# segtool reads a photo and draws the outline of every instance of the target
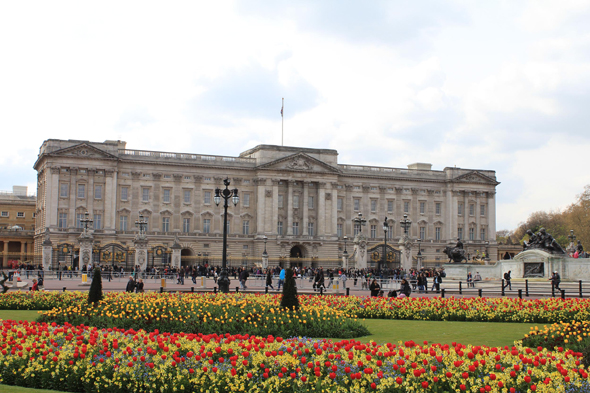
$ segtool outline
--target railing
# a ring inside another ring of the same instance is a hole
[[[419,174],[423,177],[426,173],[431,176],[435,176],[444,173],[441,171],[430,171],[411,169],[394,168],[382,167],[369,166],[355,165],[339,164],[338,167],[344,170],[349,171],[372,172],[384,173],[389,174],[400,174],[404,175],[411,174]]]
[[[229,162],[234,163],[255,164],[256,160],[252,158],[234,157],[223,156],[203,155],[197,154],[175,153],[152,151],[122,149],[118,151],[120,155],[131,156],[156,158],[173,159],[197,161],[202,161],[211,162],[211,161],[227,163]]]

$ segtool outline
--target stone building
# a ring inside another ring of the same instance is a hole
[[[489,247],[488,254],[495,256],[495,188],[498,184],[494,171],[451,168],[432,170],[430,164],[412,164],[404,168],[393,168],[339,164],[337,150],[260,145],[233,157],[200,154],[131,150],[121,141],[94,142],[50,139],[43,143],[34,167],[38,173],[36,249],[40,254],[43,241],[53,246],[53,263],[76,264],[85,212],[93,221],[92,260],[129,268],[134,265],[134,239],[137,234],[136,222],[141,215],[147,220],[148,266],[169,264],[175,248],[180,250],[182,264],[209,263],[218,264],[222,249],[223,208],[214,203],[215,188],[223,188],[223,179],[229,178],[231,185],[239,190],[240,202],[228,208],[228,259],[230,266],[257,264],[266,246],[270,259],[270,265],[337,266],[341,264],[343,251],[352,252],[354,236],[360,231],[364,234],[371,257],[368,266],[376,266],[384,240],[383,223],[386,217],[389,228],[387,244],[395,249],[403,232],[400,223],[405,213],[412,222],[409,232],[410,239],[421,239],[421,254],[426,263],[444,263],[448,259],[441,251],[460,236],[468,251]],[[359,212],[366,220],[365,228],[352,222]],[[387,265],[394,268],[396,261],[393,257]]]
[[[26,186],[13,186],[13,192],[0,192],[0,252],[2,252],[1,267],[4,268],[11,264],[34,260],[34,239],[35,221],[36,197],[28,195]]]

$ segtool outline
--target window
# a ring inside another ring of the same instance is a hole
[[[149,197],[150,199],[149,192],[149,188],[143,188],[142,191],[142,201],[145,202],[149,202]]]
[[[9,212],[7,211],[2,211],[1,213],[1,217],[9,217]]]
[[[297,222],[293,222],[293,228],[292,226],[293,231],[293,235],[299,235],[299,223]]]
[[[337,210],[341,211],[342,209],[343,211],[343,198],[337,198]]]
[[[393,226],[388,226],[387,238],[391,240],[392,238],[393,240]]]
[[[409,213],[410,207],[410,202],[406,201],[404,201],[404,213]]]
[[[420,214],[425,214],[425,202],[420,202]]]
[[[77,193],[77,197],[80,198],[85,198],[86,192],[85,184],[78,184]]]
[[[458,228],[458,233],[457,237],[460,239],[463,239],[463,228]]]
[[[469,228],[469,240],[473,241],[474,239],[475,241],[475,228]]]
[[[76,215],[76,228],[83,228],[83,225],[81,220],[84,219],[84,215],[83,213],[79,213],[77,214]]]
[[[94,199],[102,199],[103,190],[103,186],[100,184],[95,184],[94,189]]]
[[[249,220],[244,220],[243,223],[242,230],[242,234],[244,235],[248,235],[249,233]]]
[[[308,236],[314,236],[314,223],[312,222],[308,222],[308,229],[307,227]]]
[[[283,208],[283,195],[278,195],[278,208]]]
[[[374,199],[370,201],[371,205],[371,212],[376,212],[377,206],[377,200]]]
[[[310,209],[314,209],[314,196],[308,196],[308,208]]]
[[[60,186],[60,197],[65,198],[67,198],[69,194],[69,184],[65,183],[61,183]]]
[[[354,234],[355,236],[359,234],[361,229],[361,225],[359,223],[355,223],[354,226]]]
[[[442,203],[439,202],[435,203],[435,213],[436,215],[440,215],[441,213],[441,204]]]
[[[170,203],[170,189],[164,189],[163,192],[163,202],[166,203]]]
[[[17,218],[25,218],[25,213],[23,212],[17,212]]]
[[[377,225],[371,225],[370,228],[370,234],[371,238],[376,238],[377,236]]]
[[[67,213],[59,213],[58,224],[58,228],[67,228]]]
[[[426,228],[424,227],[420,227],[419,230],[419,237],[421,240],[425,240],[425,234]]]
[[[170,230],[170,218],[168,217],[163,217],[162,220],[162,231],[165,232],[169,232]]]
[[[280,236],[284,235],[283,234],[283,223],[282,221],[278,221],[277,226],[277,234]]]
[[[33,218],[36,218],[36,212],[33,212],[32,215]]]
[[[211,220],[209,219],[204,219],[203,222],[203,233],[207,234],[210,233],[210,224]]]
[[[480,216],[485,216],[485,214],[486,206],[484,205],[480,205]]]
[[[343,235],[343,224],[339,223],[338,225],[337,223],[337,235],[340,239]]]
[[[245,207],[249,207],[250,205],[250,194],[248,193],[244,193],[243,196],[243,206]]]
[[[463,215],[463,203],[458,203],[458,215]]]
[[[441,229],[440,227],[436,227],[435,230],[435,240],[437,240],[437,241],[441,240]]]
[[[102,229],[102,215],[100,214],[94,214],[93,220],[94,222],[94,228],[95,230],[99,230]]]
[[[205,191],[203,195],[203,203],[206,204],[210,204],[211,202],[211,192],[209,191]]]
[[[481,228],[480,233],[480,240],[485,241],[486,239],[486,232],[485,228]]]
[[[299,197],[298,195],[294,195],[293,198],[293,208],[299,208]]]
[[[184,203],[188,204],[191,203],[191,190],[184,190],[183,195],[183,199]]]
[[[121,187],[121,200],[123,201],[127,201],[128,199],[128,187]]]
[[[476,213],[474,213],[475,211],[475,206],[474,204],[470,204],[469,207],[469,215],[472,216]]]
[[[121,231],[127,231],[128,225],[128,217],[126,216],[120,216],[119,229]]]
[[[359,211],[360,209],[360,199],[354,199],[353,202],[354,207],[354,211]]]
[[[390,213],[392,213],[394,209],[394,201],[390,200],[387,203],[387,211]]]
[[[183,218],[183,232],[187,233],[190,232],[190,218]]]

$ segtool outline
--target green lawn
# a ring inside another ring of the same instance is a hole
[[[512,345],[514,341],[522,338],[530,329],[531,324],[507,323],[464,322],[426,321],[395,320],[367,320],[362,321],[373,334],[359,339],[364,342],[373,341],[382,343],[414,340],[418,344],[426,340],[430,343],[450,344],[455,341],[465,344],[496,346]],[[38,311],[26,311],[0,310],[0,319],[6,319],[34,321],[38,315]],[[0,384],[0,393],[47,393],[56,391],[15,387]]]

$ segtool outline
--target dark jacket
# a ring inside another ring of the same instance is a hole
[[[400,292],[404,294],[408,297],[411,295],[411,288],[408,282],[404,282],[406,283],[402,283],[400,290]]]
[[[126,288],[126,292],[134,292],[135,286],[135,281],[131,279],[130,279],[127,284]]]
[[[369,288],[371,292],[371,296],[374,297],[378,296],[380,290],[380,286],[379,285],[376,281],[371,283]]]
[[[267,273],[266,278],[266,286],[272,285],[272,275],[270,269]]]

